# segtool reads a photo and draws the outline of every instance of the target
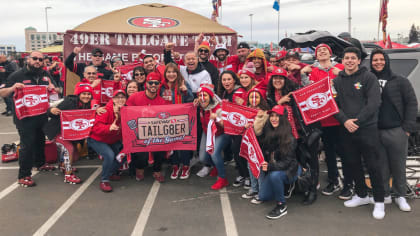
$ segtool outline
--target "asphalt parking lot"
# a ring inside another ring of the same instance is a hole
[[[139,182],[125,174],[121,181],[110,182],[114,189],[113,193],[103,193],[99,188],[101,161],[82,159],[75,164],[83,181],[80,185],[71,185],[63,183],[63,175],[57,171],[35,173],[36,187],[28,188],[19,187],[16,183],[18,162],[0,163],[0,235],[136,235],[194,235],[207,236],[226,235],[231,236],[254,235],[417,235],[420,230],[420,200],[409,200],[413,211],[409,213],[401,212],[395,204],[387,205],[385,219],[381,221],[375,220],[371,217],[372,205],[349,209],[343,206],[343,202],[334,196],[329,197],[318,195],[318,201],[309,207],[301,204],[303,196],[294,194],[288,202],[288,214],[278,220],[267,220],[264,215],[273,208],[275,202],[268,202],[261,205],[254,205],[240,197],[246,190],[230,186],[219,191],[210,190],[210,186],[216,181],[214,177],[199,178],[194,174],[200,169],[199,165],[193,166],[191,178],[184,180],[172,180],[168,178],[161,184],[153,181],[150,171],[147,171],[145,181]],[[9,143],[19,139],[10,117],[0,116],[0,144]],[[228,181],[233,182],[236,172],[232,165],[227,165]],[[166,164],[164,168],[166,177],[170,175],[170,168]],[[321,181],[326,180],[326,172],[321,172]],[[2,112],[4,106],[0,106]]]

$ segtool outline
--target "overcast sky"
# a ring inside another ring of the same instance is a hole
[[[0,44],[15,44],[18,51],[24,50],[24,28],[30,26],[34,27],[39,31],[46,31],[45,10],[46,5],[53,8],[48,10],[49,32],[55,31],[62,32],[71,29],[88,20],[111,11],[135,5],[154,2],[177,6],[197,13],[207,17],[211,15],[212,9],[211,0],[156,0],[152,1],[116,0],[0,0],[2,21],[0,19]],[[348,30],[348,0],[280,0],[280,38],[284,37],[286,32],[290,37],[290,33],[305,32],[311,29],[325,30],[335,34]],[[222,0],[222,6],[221,23],[228,26],[244,36],[243,40],[250,40],[250,19],[249,14],[253,13],[253,39],[262,42],[277,42],[277,13],[272,7],[274,0]],[[420,25],[420,0],[390,0],[388,7],[389,15],[387,28],[392,38],[397,38],[398,33],[407,36],[412,24]],[[352,34],[356,37],[363,40],[370,40],[377,37],[379,8],[379,0],[352,0]]]

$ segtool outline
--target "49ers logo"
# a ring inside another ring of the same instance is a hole
[[[170,28],[179,25],[179,21],[174,19],[163,17],[131,17],[133,18],[128,19],[128,24],[129,24],[136,27],[147,28]]]
[[[328,103],[328,98],[325,94],[321,93],[316,93],[309,97],[306,101],[307,105],[312,109],[318,109],[323,107],[324,106]]]
[[[105,93],[108,97],[112,97],[113,93],[113,88],[111,87],[109,87],[105,89]]]
[[[258,158],[257,158],[255,149],[254,148],[251,144],[248,144],[248,154],[249,160],[256,164],[258,167],[259,165]]]
[[[236,126],[241,127],[245,126],[247,122],[247,120],[245,116],[239,113],[235,112],[230,112],[228,115],[228,119],[230,122],[231,123]]]
[[[70,122],[72,123],[70,125],[73,130],[80,131],[87,130],[85,129],[89,128],[89,121],[85,119],[76,119]]]
[[[28,94],[30,95],[25,95],[22,100],[23,100],[23,104],[27,107],[33,107],[37,105],[41,102],[41,97],[37,95],[33,94]]]

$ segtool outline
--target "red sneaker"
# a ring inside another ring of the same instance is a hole
[[[40,171],[54,171],[56,169],[55,166],[49,165],[50,164],[46,164],[42,165],[43,166],[37,168],[39,172]]]
[[[73,174],[69,175],[65,175],[64,180],[65,183],[73,184],[77,184],[81,183],[81,179],[75,175]]]
[[[226,178],[221,178],[219,177],[215,184],[214,184],[210,187],[214,190],[218,190],[224,187],[228,186],[228,182]]]
[[[214,177],[218,176],[218,172],[216,167],[213,167],[212,170],[211,170],[209,175],[212,177]]]
[[[189,178],[190,174],[190,167],[188,166],[183,166],[181,174],[180,179],[185,179]]]
[[[100,182],[100,189],[104,192],[110,192],[112,191],[112,187],[111,187],[109,182]]]
[[[36,185],[35,183],[30,176],[26,177],[25,177],[18,180],[18,184],[23,187],[31,187]]]
[[[117,175],[111,175],[109,178],[109,180],[113,181],[117,181],[121,180],[121,176]]]
[[[136,174],[136,181],[142,181],[144,178],[144,174]]]
[[[59,168],[62,173],[65,173],[66,171],[64,166],[60,166]],[[72,166],[71,172],[73,173],[78,172],[77,168],[73,167]]]
[[[159,172],[155,172],[154,171],[153,176],[155,179],[157,181],[161,183],[164,182],[164,176]]]
[[[173,165],[172,168],[172,172],[170,178],[173,179],[177,179],[179,175],[180,169],[178,165]]]

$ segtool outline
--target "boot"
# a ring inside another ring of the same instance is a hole
[[[310,191],[309,193],[305,195],[305,198],[303,202],[303,205],[309,205],[313,204],[316,200],[317,199],[317,195],[316,191]]]

